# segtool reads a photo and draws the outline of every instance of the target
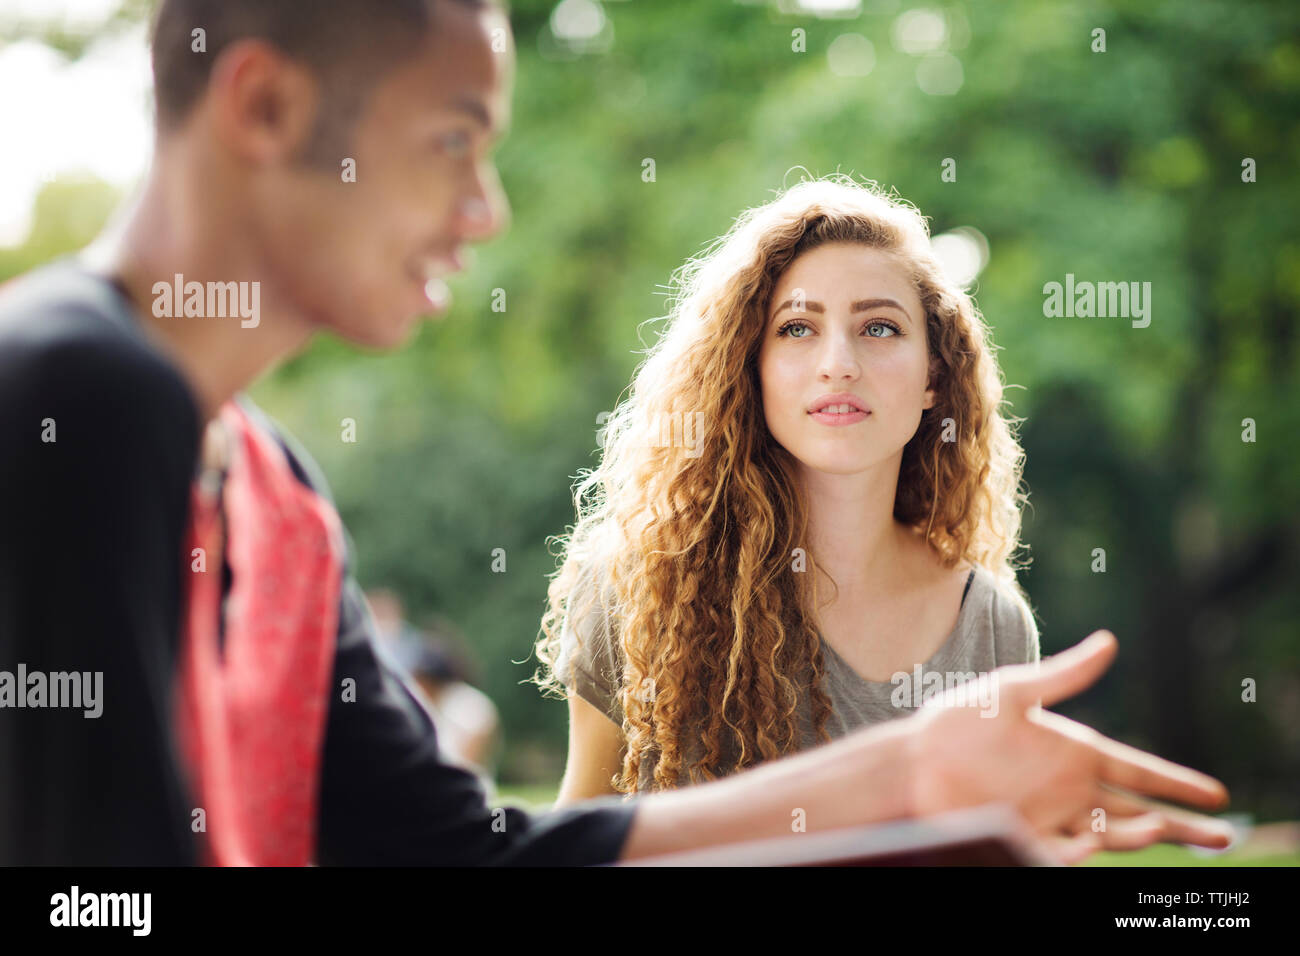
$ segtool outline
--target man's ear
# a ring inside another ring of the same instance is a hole
[[[222,52],[214,66],[209,85],[222,138],[231,150],[246,159],[263,161],[292,156],[310,136],[320,104],[320,91],[316,80],[306,68],[288,58],[264,41],[251,38],[234,42]]]

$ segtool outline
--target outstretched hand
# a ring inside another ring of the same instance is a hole
[[[980,679],[991,682],[998,704],[993,716],[965,703],[973,696],[956,688],[927,702],[915,719],[922,722],[911,738],[913,775],[912,812],[923,815],[996,801],[1010,802],[1060,861],[1071,864],[1100,849],[1135,849],[1166,840],[1222,849],[1230,844],[1233,830],[1225,822],[1149,802],[1142,797],[1160,798],[1204,809],[1222,809],[1228,802],[1228,792],[1219,780],[1108,738],[1084,725],[1041,708],[1076,695],[1094,683],[1113,661],[1118,645],[1111,633],[1099,630],[1079,644],[1043,662],[1000,668]]]

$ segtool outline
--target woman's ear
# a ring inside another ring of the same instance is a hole
[[[927,388],[924,394],[924,399],[923,408],[927,410],[934,407],[936,396],[936,388],[939,380],[940,370],[940,364],[938,358],[932,356],[930,361]]]

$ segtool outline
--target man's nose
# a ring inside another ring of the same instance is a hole
[[[509,202],[494,168],[476,178],[476,190],[463,200],[459,209],[459,229],[463,241],[474,242],[484,241],[502,232],[508,227],[510,216]]]

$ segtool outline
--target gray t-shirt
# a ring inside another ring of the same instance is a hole
[[[1020,596],[981,566],[972,572],[955,627],[940,648],[932,656],[909,671],[894,674],[890,682],[866,681],[826,642],[822,642],[824,669],[822,688],[830,700],[832,711],[825,728],[833,740],[862,727],[911,714],[934,691],[950,688],[997,667],[1039,660],[1039,634],[1031,611]],[[581,613],[564,630],[556,670],[558,678],[575,693],[622,726],[622,711],[619,694],[622,677],[621,650],[600,603],[587,592],[572,604]],[[803,697],[798,708],[801,750],[817,745],[808,698]],[[992,712],[998,704],[987,682],[982,686],[972,682],[966,690],[967,704]],[[651,790],[653,761],[643,761],[639,785]]]

